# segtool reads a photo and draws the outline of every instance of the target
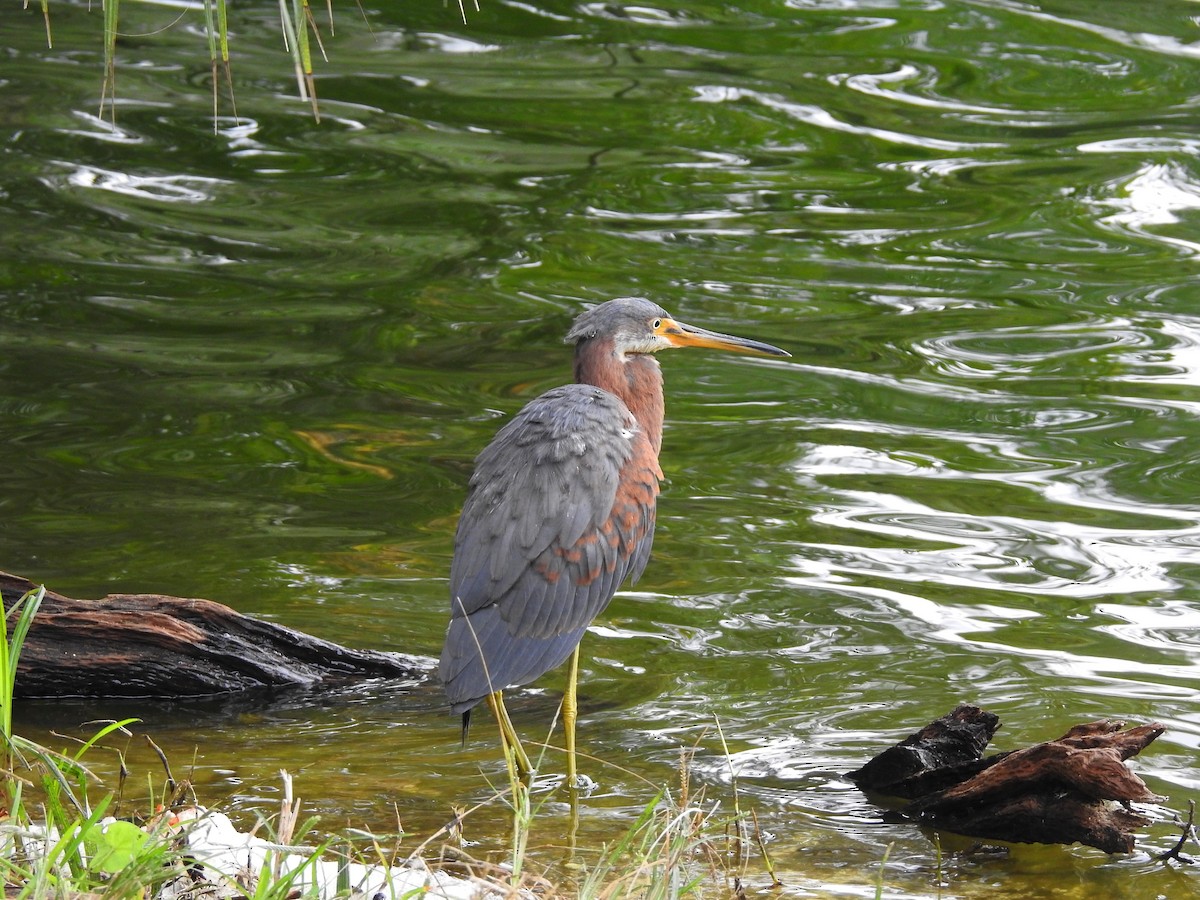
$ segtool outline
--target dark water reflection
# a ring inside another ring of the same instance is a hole
[[[679,353],[664,359],[669,397],[659,538],[645,580],[617,598],[586,639],[583,736],[600,789],[584,812],[583,842],[611,841],[674,773],[681,746],[697,746],[695,773],[727,805],[733,782],[769,832],[789,893],[863,896],[889,843],[886,883],[901,896],[1187,896],[1198,892],[1191,872],[1166,872],[1146,855],[1174,838],[1163,808],[1134,856],[1108,859],[1087,850],[1019,847],[1009,857],[948,853],[939,866],[928,837],[889,823],[840,774],[963,699],[999,713],[1005,749],[1102,717],[1164,722],[1170,730],[1135,765],[1177,811],[1198,787],[1200,322],[1196,307],[1199,104],[1193,3],[755,2],[746,6],[486,3],[465,27],[439,3],[342,13],[319,79],[321,125],[294,101],[271,7],[235,12],[238,115],[212,120],[204,47],[184,28],[122,41],[117,127],[96,118],[98,14],[54,3],[55,49],[45,49],[39,11],[7,14],[0,119],[0,451],[2,566],[78,595],[144,590],[209,597],[346,644],[436,656],[444,627],[451,537],[472,459],[507,415],[570,373],[560,336],[584,302],[645,293],[689,320],[775,342],[794,353],[786,363]],[[180,707],[51,704],[22,710],[30,732],[132,712],[213,800],[247,811],[278,798],[277,768],[298,772],[301,795],[328,821],[429,833],[498,774],[486,734],[462,752],[435,685],[368,685],[339,696]],[[553,718],[560,678],[512,698],[529,734]],[[177,10],[127,6],[129,35],[156,32]],[[492,807],[471,828],[484,849],[503,848],[504,814]],[[539,858],[554,862],[562,809],[546,806]],[[129,760],[144,772],[156,763],[137,743]]]

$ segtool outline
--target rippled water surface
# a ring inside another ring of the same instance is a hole
[[[601,790],[584,805],[580,843],[591,847],[620,835],[693,745],[696,777],[713,799],[755,809],[789,896],[872,896],[879,863],[893,897],[1176,897],[1200,894],[1195,874],[1150,861],[1176,837],[1169,819],[1200,788],[1200,299],[1200,6],[1182,0],[1082,2],[791,0],[645,5],[484,0],[464,26],[453,5],[379,3],[341,9],[319,73],[320,124],[295,94],[271,3],[239,4],[232,20],[237,119],[225,101],[214,134],[209,69],[196,10],[123,4],[116,129],[96,118],[101,73],[99,8],[53,2],[54,48],[47,48],[39,9],[5,11],[0,77],[0,566],[79,597],[138,590],[204,597],[351,645],[437,656],[444,628],[452,534],[473,458],[509,414],[571,373],[561,335],[584,304],[629,293],[650,296],[686,320],[779,343],[794,355],[782,363],[693,352],[666,355],[665,485],[653,560],[637,588],[620,594],[585,639],[581,738]],[[241,706],[41,705],[23,710],[28,731],[133,711],[208,799],[248,812],[277,797],[278,767],[298,773],[299,792],[328,825],[403,826],[417,840],[486,792],[501,770],[488,728],[464,751],[435,681]],[[930,836],[884,818],[841,774],[963,700],[999,713],[1001,749],[1054,737],[1075,723],[1102,718],[1163,722],[1169,731],[1133,764],[1166,802],[1130,857],[1062,847],[1016,847],[1006,856],[937,852]],[[536,735],[554,715],[562,673],[511,699],[521,729]],[[504,848],[505,815],[491,807],[468,826],[481,854]],[[551,803],[534,828],[539,861],[557,860],[563,811]]]

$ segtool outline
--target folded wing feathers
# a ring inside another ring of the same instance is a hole
[[[649,497],[649,511],[641,510],[639,543],[630,549],[628,535],[614,545],[602,528],[614,512],[622,468],[631,460],[639,434],[631,413],[617,397],[587,385],[568,385],[548,392],[526,406],[478,457],[458,529],[451,574],[452,620],[443,661],[443,677],[455,703],[470,699],[463,691],[475,690],[483,681],[481,671],[486,667],[496,688],[532,680],[565,659],[590,621],[603,610],[630,570],[639,575],[648,558],[659,470],[638,467],[638,481],[650,479],[638,497]],[[468,639],[477,618],[481,627]],[[485,656],[480,660],[476,640]]]

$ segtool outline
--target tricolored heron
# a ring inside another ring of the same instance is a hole
[[[578,315],[565,340],[575,345],[574,383],[553,389],[533,400],[505,425],[477,458],[457,530],[451,573],[451,616],[439,669],[453,713],[462,713],[464,740],[473,707],[487,699],[500,725],[504,743],[525,776],[531,769],[503,705],[501,690],[530,682],[573,657],[562,708],[569,784],[575,784],[575,733],[578,645],[588,625],[603,611],[627,576],[635,582],[647,563],[653,536],[661,470],[658,463],[664,415],[663,381],[655,352],[676,347],[697,347],[777,357],[790,355],[777,347],[680,323],[653,302],[638,298],[617,298]]]

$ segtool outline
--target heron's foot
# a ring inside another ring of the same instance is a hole
[[[584,774],[576,774],[572,783],[566,784],[569,789],[581,796],[589,796],[601,786],[588,776]]]
[[[574,796],[589,796],[601,786],[587,775],[577,774],[573,777],[564,773],[556,773],[552,775],[542,776],[533,786],[534,790],[543,789],[552,789],[567,788]]]

